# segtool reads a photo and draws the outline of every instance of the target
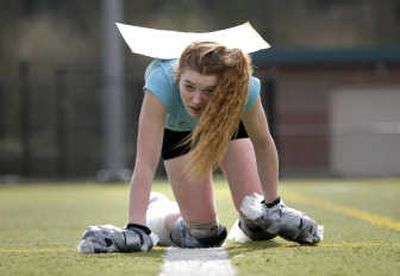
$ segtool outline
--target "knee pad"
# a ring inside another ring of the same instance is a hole
[[[187,225],[192,236],[196,237],[197,238],[201,238],[206,237],[213,236],[217,235],[219,226],[219,223],[215,221],[208,223],[190,223]]]
[[[146,219],[146,225],[150,228],[153,233],[157,235],[159,239],[157,245],[164,246],[171,246],[172,244],[170,237],[170,231],[166,227],[166,218],[170,215],[179,214],[179,209],[177,203],[168,199],[167,197],[162,194],[153,191],[150,195],[149,203],[147,208]]]
[[[194,236],[191,231],[190,227],[186,224],[182,218],[179,218],[175,223],[171,232],[170,237],[171,240],[176,246],[184,248],[201,248],[216,247],[221,246],[227,235],[226,227],[218,223],[217,230],[210,232],[210,235],[206,235],[203,233],[198,236]]]

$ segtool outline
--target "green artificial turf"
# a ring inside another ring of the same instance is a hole
[[[396,230],[396,225],[400,228],[400,180],[338,180],[283,180],[280,190],[287,205],[303,210],[325,226],[325,239],[319,246],[301,246],[279,238],[269,241],[240,244],[228,242],[226,246],[232,262],[241,275],[399,275],[400,267],[400,230]],[[0,185],[0,275],[156,275],[161,271],[164,249],[156,246],[150,253],[84,255],[77,252],[76,248],[83,230],[90,224],[111,224],[122,226],[126,223],[127,213],[128,189],[127,184],[61,183],[37,183],[31,184]],[[230,228],[236,217],[226,183],[220,179],[215,186],[220,222]],[[351,216],[329,206],[342,206],[365,212],[379,218],[389,219],[389,224],[376,224],[359,217]],[[154,190],[160,191],[172,198],[170,187],[165,182],[159,181],[154,184]],[[310,200],[311,204],[306,201],[298,201],[299,196]],[[319,206],[320,202],[329,204]]]

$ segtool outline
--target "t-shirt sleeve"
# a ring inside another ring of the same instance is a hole
[[[255,77],[251,77],[249,82],[249,86],[247,102],[244,109],[244,112],[247,112],[254,104],[256,100],[260,94],[261,86],[260,80],[259,79]]]
[[[150,92],[159,98],[166,108],[170,108],[172,101],[172,94],[173,86],[171,78],[168,74],[166,68],[163,67],[162,61],[158,60],[153,60],[147,67],[145,73],[145,84],[143,88],[145,92]]]

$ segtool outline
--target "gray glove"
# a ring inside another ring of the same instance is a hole
[[[218,230],[216,234],[211,236],[201,238],[197,238],[192,235],[188,227],[185,223],[182,218],[176,221],[171,231],[170,238],[174,245],[184,248],[202,248],[217,247],[221,246],[227,235],[226,227],[220,224]]]
[[[315,221],[305,214],[292,208],[286,206],[281,199],[278,199],[276,203],[272,207],[268,207],[264,202],[256,204],[255,202],[246,202],[244,203],[246,207],[242,209],[243,214],[254,223],[271,235],[278,235],[285,239],[303,244],[314,244],[320,242],[323,237],[323,226],[319,226]],[[250,196],[247,200],[253,200]]]
[[[295,209],[286,206],[281,199],[279,203],[269,208],[264,202],[264,214],[259,223],[263,224],[263,228],[270,233],[275,233],[285,239],[303,244],[314,244],[320,242],[321,238],[318,234],[318,226],[315,221],[305,214]]]
[[[242,231],[250,240],[254,241],[265,240],[269,240],[274,238],[278,235],[275,233],[273,234],[266,231],[255,223],[241,216],[240,217],[238,221],[238,226]]]
[[[126,228],[121,228],[111,225],[91,225],[86,229],[78,246],[78,250],[83,253],[100,253],[123,252],[130,252],[149,251],[155,243],[150,236],[151,232],[146,226],[135,224],[128,224]]]

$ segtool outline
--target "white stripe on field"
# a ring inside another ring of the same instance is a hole
[[[229,276],[236,275],[235,269],[229,261],[229,255],[223,247],[200,249],[186,249],[171,247],[166,249],[166,254],[164,258],[164,262],[160,276],[172,276],[180,275],[201,276],[205,275],[210,276]]]

